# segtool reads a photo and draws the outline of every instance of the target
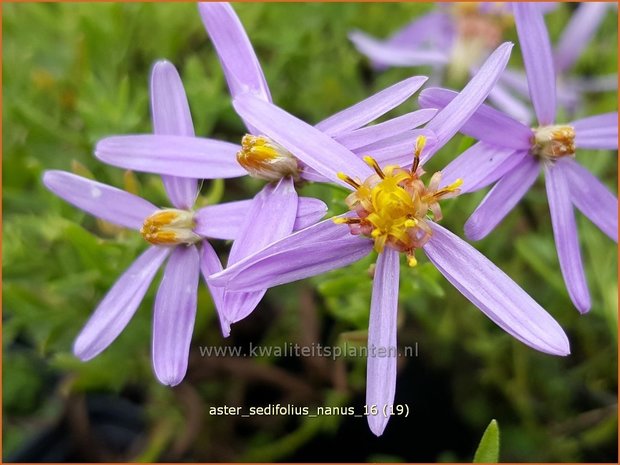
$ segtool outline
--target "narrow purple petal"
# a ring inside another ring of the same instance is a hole
[[[533,134],[531,129],[513,118],[483,103],[477,109],[465,123],[461,124],[459,131],[478,140],[502,147],[517,149],[526,149],[530,147]],[[451,90],[439,88],[429,88],[420,92],[419,103],[423,108],[435,108],[442,109],[455,100],[459,94]]]
[[[590,93],[595,92],[609,92],[616,91],[618,87],[618,75],[615,73],[601,76],[594,76],[580,79],[572,80],[571,84],[575,87],[578,92]]]
[[[519,165],[528,154],[524,151],[516,151],[510,148],[504,148],[482,142],[479,142],[468,149],[451,162],[442,171],[441,187],[447,186],[460,178],[463,182],[460,188],[461,193],[473,192],[492,184]]]
[[[498,79],[507,64],[513,45],[507,42],[499,46],[488,58],[476,74],[456,97],[450,102],[427,124],[426,128],[436,132],[438,143],[433,151],[427,151],[421,161],[426,161],[450,139],[454,136],[471,117],[486,98]]]
[[[502,84],[501,79],[490,93],[488,99],[497,108],[523,123],[531,123],[533,115],[529,107],[505,88]]]
[[[429,66],[444,65],[448,62],[449,58],[447,51],[439,49],[421,48],[418,49],[401,45],[394,45],[380,41],[360,31],[353,31],[349,33],[349,38],[359,52],[367,56],[370,60],[383,66]]]
[[[529,93],[540,125],[548,125],[554,122],[556,114],[556,79],[550,41],[542,12],[532,3],[522,2],[524,3],[514,2],[513,7],[516,26],[527,76]]]
[[[589,117],[576,121],[571,124],[575,129],[575,144],[578,148],[604,149],[618,150],[618,112],[612,112]]]
[[[591,303],[581,256],[578,236],[569,186],[561,165],[546,168],[546,187],[555,241],[561,270],[571,299],[581,313],[585,313],[590,310]]]
[[[83,361],[91,360],[105,349],[120,335],[135,313],[150,285],[155,275],[169,253],[171,249],[152,246],[139,256],[133,263],[119,278],[100,303],[78,336],[73,347],[74,354]]]
[[[432,223],[433,235],[423,248],[428,258],[446,278],[451,284],[495,323],[515,338],[539,351],[555,355],[566,355],[570,353],[569,343],[565,333],[556,321],[522,289],[500,269],[470,245],[439,225]]]
[[[342,135],[335,137],[336,140],[350,150],[354,150],[380,140],[394,136],[415,128],[428,122],[438,111],[434,109],[421,109],[389,120],[375,125],[364,127]]]
[[[587,3],[581,3],[564,29],[555,50],[554,56],[556,69],[560,73],[569,69],[573,66],[596,32],[607,11],[609,4],[602,2],[589,2]]]
[[[368,334],[366,405],[371,406],[376,406],[378,413],[367,417],[368,424],[372,432],[377,436],[382,436],[389,419],[389,412],[394,402],[397,373],[396,369],[397,355],[397,318],[400,264],[399,263],[399,252],[386,247],[379,255],[374,275]]]
[[[231,95],[234,99],[238,95],[248,91],[260,98],[267,101],[271,101],[271,96],[260,64],[245,30],[243,26],[231,5],[227,3],[206,2],[197,4],[204,25],[215,48],[227,80]]]
[[[414,20],[401,29],[397,31],[385,41],[385,44],[396,46],[411,47],[422,45],[434,45],[438,49],[451,47],[456,32],[454,26],[453,18],[448,14],[443,12],[433,11]]]
[[[322,201],[318,199],[307,197],[300,197],[298,205],[297,215],[293,229],[295,231],[303,229],[313,225],[325,217],[328,209],[327,205]]]
[[[116,136],[105,138],[98,142],[95,151],[95,156],[106,163],[127,169],[146,172],[198,179],[213,179],[237,177],[248,174],[236,160],[236,154],[240,149],[239,145],[212,139],[193,137],[142,134],[139,135]]]
[[[506,68],[500,77],[499,82],[500,82],[514,91],[520,96],[525,98],[529,98],[529,90],[527,77],[525,71]]]
[[[187,370],[189,351],[196,313],[200,258],[196,246],[179,246],[174,249],[166,266],[163,278],[157,293],[154,307],[152,353],[154,371],[159,381],[164,385],[174,386],[180,383],[183,379]]]
[[[346,109],[341,111],[322,121],[315,126],[319,130],[333,137],[337,137],[344,134],[359,128],[373,121],[402,103],[412,95],[426,82],[428,78],[424,76],[414,76],[391,86],[373,95]]]
[[[386,138],[365,146],[355,149],[354,153],[361,157],[368,155],[375,159],[381,167],[391,164],[395,164],[405,168],[409,166],[413,163],[413,155],[415,148],[416,141],[419,136],[426,136],[426,143],[425,150],[430,151],[437,143],[435,135],[432,131],[423,128],[409,131]]]
[[[178,72],[172,64],[166,61],[159,61],[154,66],[151,75],[151,108],[154,134],[173,135],[193,137],[195,135],[189,106],[183,85]],[[191,209],[198,193],[198,184],[196,179],[188,178],[181,178],[163,175],[162,179],[171,202],[176,208],[185,209]]]
[[[372,241],[358,236],[351,235],[346,225],[336,225],[331,218],[310,227],[294,233],[272,244],[255,254],[242,260],[210,278],[211,284],[225,287],[230,290],[242,290],[249,291],[260,290],[302,279],[351,264],[368,254],[372,249]]]
[[[324,133],[289,114],[275,105],[258,99],[249,94],[236,98],[233,103],[238,113],[263,134],[271,138],[283,146],[299,159],[322,175],[341,185],[351,188],[336,176],[338,172],[342,172],[352,177],[358,177],[363,180],[372,174],[372,170],[351,152]]]
[[[249,208],[241,225],[239,234],[232,246],[228,260],[228,266],[278,240],[289,235],[293,230],[298,208],[298,198],[292,178],[287,177],[280,180],[277,185],[267,184],[252,200]]]
[[[241,225],[238,237],[233,243],[229,256],[227,266],[231,266],[240,260],[276,241],[289,235],[293,231],[298,209],[298,197],[291,177],[281,179],[277,185],[268,184],[254,197]],[[255,291],[231,293],[227,291],[224,295],[224,321],[229,325],[238,321],[249,315],[260,301],[265,293],[267,288]]]
[[[538,175],[539,169],[539,163],[531,156],[522,158],[522,163],[514,168],[512,172],[508,173],[498,181],[467,221],[464,228],[467,238],[471,240],[480,240],[490,233],[514,207],[534,183]]]
[[[214,305],[218,315],[222,331],[224,337],[228,337],[230,334],[230,326],[226,321],[224,315],[224,294],[225,290],[223,288],[212,286],[207,279],[210,275],[222,271],[222,265],[214,249],[208,241],[202,241],[200,252],[200,269],[211,295]]]
[[[563,171],[571,191],[571,199],[574,205],[599,228],[603,232],[613,240],[618,242],[618,201],[611,191],[586,169],[575,161],[570,159],[557,161],[556,166],[560,167]]]
[[[195,218],[196,225],[194,231],[201,236],[215,239],[234,240],[238,235],[241,225],[249,211],[252,200],[239,201],[207,206],[196,211]],[[318,199],[306,197],[299,197],[297,214],[293,230],[299,230],[305,228],[314,224],[324,217],[327,211],[327,207],[325,203]]]
[[[63,171],[52,170],[44,172],[43,183],[47,188],[62,199],[91,214],[106,221],[128,228],[138,230],[142,227],[144,219],[159,209],[149,202],[139,197],[108,185],[104,184]]]

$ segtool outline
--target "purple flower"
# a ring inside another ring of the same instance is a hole
[[[437,115],[427,126],[434,145],[424,136],[418,136],[415,143],[415,157],[408,161],[410,168],[379,163],[374,158],[366,157],[364,163],[353,153],[316,128],[301,121],[273,105],[249,94],[239,96],[233,104],[247,122],[289,150],[327,179],[345,186],[353,192],[346,199],[351,211],[345,215],[327,220],[283,238],[207,279],[212,285],[223,287],[229,291],[260,289],[301,279],[351,264],[375,250],[379,253],[374,280],[368,332],[369,355],[368,361],[366,405],[377,405],[379,414],[367,417],[373,434],[382,435],[389,417],[383,415],[385,407],[393,404],[396,378],[396,361],[393,351],[396,345],[396,320],[399,278],[399,252],[405,253],[410,267],[416,264],[415,251],[420,248],[451,283],[494,322],[519,340],[543,352],[558,355],[569,354],[568,340],[556,321],[505,274],[471,246],[436,223],[441,217],[440,201],[458,194],[459,181],[446,185],[439,172],[432,176],[428,185],[423,182],[421,164],[452,137],[486,97],[509,59],[512,44],[504,44],[495,51],[457,98]],[[380,353],[392,355],[383,358]]]
[[[459,176],[463,178],[462,192],[471,192],[496,183],[464,226],[468,238],[475,240],[485,237],[507,215],[533,184],[542,168],[545,174],[553,231],[561,269],[571,299],[582,314],[590,309],[590,297],[583,268],[573,210],[574,205],[608,236],[617,242],[617,198],[589,172],[575,161],[577,148],[618,150],[617,112],[593,116],[563,124],[556,122],[556,97],[554,63],[547,31],[541,13],[529,3],[513,5],[525,65],[532,103],[538,119],[539,126],[530,128],[489,107],[482,106],[461,131],[481,140],[447,166],[443,172],[447,183]],[[420,104],[424,107],[440,108],[448,104],[456,94],[442,89],[428,89],[420,94]]]
[[[199,269],[205,277],[223,269],[213,248],[204,238],[247,240],[239,234],[251,208],[251,201],[242,201],[204,207],[196,211],[192,210],[198,191],[197,177],[166,176],[162,178],[173,208],[159,208],[146,200],[110,186],[62,171],[47,171],[43,178],[44,185],[57,195],[81,209],[111,223],[139,231],[150,246],[123,274],[101,302],[74,343],[74,354],[84,361],[91,359],[108,347],[124,329],[136,311],[160,266],[168,259],[154,305],[152,354],[155,373],[161,383],[173,386],[181,382],[187,370],[188,357],[195,316]],[[225,142],[195,138],[189,107],[180,79],[174,67],[169,62],[158,62],[153,69],[151,85],[151,100],[153,124],[157,139],[145,142],[145,136],[132,136],[113,138],[107,141],[110,157],[126,157],[130,166],[147,171],[156,170],[157,161],[191,155],[200,166],[204,178],[239,176],[245,172],[233,161],[238,146]],[[294,229],[312,225],[323,216],[326,210],[324,203],[314,199],[305,199],[297,205]],[[224,305],[222,289],[209,286],[218,313],[223,313]],[[290,186],[283,182],[269,188],[275,198],[287,197]],[[147,164],[142,156],[147,152],[151,154]]]
[[[584,2],[579,5],[561,34],[557,44],[552,53],[557,75],[557,95],[558,103],[572,114],[579,106],[585,93],[612,91],[617,90],[617,74],[608,75],[599,77],[577,78],[569,75],[577,61],[592,39],[609,10],[614,7],[615,3],[603,2]],[[527,77],[521,71],[507,70],[502,77],[502,83],[520,96],[525,98],[529,96]]]
[[[500,41],[504,32],[513,23],[512,6],[508,4],[482,2],[478,4],[453,4],[448,11],[441,3],[436,10],[415,20],[383,42],[358,31],[351,32],[350,38],[359,51],[370,58],[376,70],[390,66],[432,66],[436,71],[444,67],[457,76],[470,72]],[[617,86],[617,75],[588,79],[574,79],[568,74],[593,36],[611,3],[588,2],[581,4],[562,33],[554,54],[556,68],[561,78],[558,84],[558,99],[561,105],[572,111],[576,109],[583,93],[590,92],[615,90]],[[489,101],[518,120],[528,123],[532,117],[530,109],[519,99],[514,96],[513,92],[519,97],[528,97],[527,78],[519,71],[506,69],[498,84],[489,95]],[[536,8],[542,12],[550,11],[556,6],[552,3],[537,3]]]
[[[302,163],[292,152],[263,134],[246,121],[248,131],[236,151],[228,153],[226,163],[234,165],[237,171],[269,182],[252,200],[228,258],[228,267],[271,243],[293,232],[298,211],[302,206],[294,188],[295,181],[324,179],[316,171]],[[107,163],[126,168],[184,177],[213,178],[214,166],[204,162],[205,139],[187,138],[168,139],[160,134],[105,138],[97,145],[96,156]],[[232,96],[248,93],[264,101],[271,101],[271,96],[258,60],[243,27],[231,6],[225,3],[199,4],[200,13],[219,56]],[[378,131],[385,137],[405,131],[425,123],[437,112],[432,109],[419,110],[371,128],[362,127],[404,101],[420,88],[427,78],[413,77],[395,85],[320,123],[323,131],[351,146],[362,148],[365,144],[376,141]],[[266,288],[245,293],[224,293],[220,316],[224,335],[229,336],[230,325],[248,316],[256,307],[266,292]]]

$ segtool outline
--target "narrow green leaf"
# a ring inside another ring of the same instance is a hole
[[[478,447],[475,453],[473,463],[498,463],[499,461],[500,435],[497,421],[494,418],[489,424],[482,437]]]

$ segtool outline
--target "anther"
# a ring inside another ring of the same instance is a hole
[[[372,168],[373,168],[377,175],[383,179],[385,178],[385,175],[381,168],[378,164],[376,160],[369,156],[364,156],[363,160]]]

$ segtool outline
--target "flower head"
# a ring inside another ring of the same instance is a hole
[[[538,125],[531,128],[498,111],[483,105],[461,129],[465,133],[481,141],[448,165],[444,171],[445,178],[449,180],[462,175],[463,181],[462,192],[471,192],[496,183],[466,224],[465,231],[468,238],[478,240],[489,234],[520,200],[535,182],[542,168],[545,174],[552,224],[561,270],[571,299],[580,312],[588,312],[591,304],[583,267],[573,209],[574,205],[607,235],[617,242],[617,198],[591,174],[577,163],[580,149],[588,148],[618,150],[618,117],[616,112],[593,116],[566,123],[557,121],[556,75],[549,38],[542,14],[532,4],[515,3],[513,7],[526,70],[531,101],[538,119]],[[456,93],[439,89],[428,89],[420,94],[420,103],[422,107],[442,108],[456,98]],[[466,166],[475,168],[464,172]]]
[[[399,279],[399,252],[409,254],[409,264],[414,265],[411,252],[419,247],[450,282],[499,326],[521,341],[541,351],[557,355],[568,355],[569,348],[566,336],[555,320],[508,277],[480,253],[435,222],[441,216],[437,201],[457,194],[458,184],[446,185],[439,175],[432,176],[428,186],[422,182],[420,165],[452,137],[482,102],[506,64],[510,53],[510,44],[505,44],[494,53],[450,107],[443,110],[427,125],[435,143],[425,151],[424,138],[412,143],[414,155],[408,165],[387,166],[373,157],[363,164],[357,156],[316,128],[306,124],[273,105],[248,95],[238,97],[233,104],[246,120],[293,153],[325,177],[352,190],[347,202],[352,211],[343,216],[327,220],[283,238],[211,276],[209,282],[230,292],[240,289],[256,289],[290,282],[347,265],[367,255],[374,249],[380,251],[374,277],[368,336],[368,346],[391,347],[396,346],[396,321]],[[375,405],[381,413],[394,402],[397,360],[393,357],[368,357],[366,405]],[[369,427],[377,436],[382,434],[389,420],[381,414],[368,416]]]
[[[251,208],[249,200],[209,206],[194,211],[193,207],[198,191],[198,180],[193,176],[180,177],[169,174],[162,179],[174,208],[158,208],[144,199],[104,184],[61,171],[47,171],[42,179],[47,188],[68,202],[106,221],[138,231],[150,246],[124,273],[100,303],[74,343],[74,352],[81,360],[89,360],[107,348],[125,328],[140,304],[159,268],[168,259],[155,301],[153,324],[153,365],[157,377],[162,384],[177,385],[185,376],[196,310],[198,278],[201,271],[205,277],[222,269],[218,256],[205,238],[237,240]],[[97,156],[118,165],[152,171],[178,158],[185,158],[189,166],[200,166],[206,178],[237,176],[244,173],[233,159],[237,146],[224,142],[195,138],[187,102],[180,78],[174,67],[169,62],[158,62],[152,70],[151,99],[155,135],[110,137],[97,145]],[[302,199],[295,207],[291,230],[313,224],[325,214],[325,205],[313,199]],[[224,311],[223,293],[220,289],[209,287],[219,315]]]

